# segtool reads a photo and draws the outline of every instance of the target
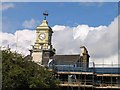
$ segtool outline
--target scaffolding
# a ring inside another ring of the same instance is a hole
[[[115,68],[116,64],[106,64],[102,63],[104,64],[99,64],[99,66],[103,66],[101,67],[96,67],[96,64],[94,63],[93,62],[93,67],[90,67],[86,69],[82,67],[78,67],[75,65],[54,65],[54,66],[56,69],[57,74],[59,78],[59,80],[62,82],[58,85],[62,87],[67,87],[67,90],[75,90],[72,88],[77,88],[77,90],[81,90],[81,87],[84,90],[86,90],[86,88],[91,88],[91,90],[96,89],[98,89],[105,90],[103,89],[108,88],[112,90],[116,89],[120,89],[120,67],[116,67]],[[98,66],[98,63],[97,65]],[[107,67],[108,66],[110,67]]]

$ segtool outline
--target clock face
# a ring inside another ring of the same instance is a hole
[[[45,39],[45,33],[41,33],[39,36],[39,37],[41,40]]]

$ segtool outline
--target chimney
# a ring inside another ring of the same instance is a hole
[[[87,69],[89,66],[89,57],[90,57],[87,50],[85,46],[81,46],[80,49],[81,51],[80,56],[80,60],[81,66],[83,69]]]

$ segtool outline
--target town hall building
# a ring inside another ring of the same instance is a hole
[[[44,67],[48,67],[49,69],[54,70],[56,74],[56,78],[62,82],[58,85],[62,88],[66,90],[71,90],[78,89],[76,90],[87,89],[100,89],[98,90],[105,89],[114,89],[112,90],[120,89],[120,67],[104,67],[98,68],[100,67],[95,67],[95,65],[93,62],[93,67],[89,67],[89,58],[90,56],[86,47],[85,46],[81,46],[79,52],[80,50],[80,54],[72,55],[56,55],[56,51],[52,45],[51,41],[52,39],[52,34],[55,32],[53,32],[51,27],[48,24],[48,20],[47,22],[46,17],[49,14],[45,13],[44,12],[45,18],[41,24],[36,27],[36,39],[34,44],[31,50],[30,49],[30,54],[32,58],[32,61]],[[62,36],[61,37],[62,39]]]

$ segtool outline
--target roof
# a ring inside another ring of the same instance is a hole
[[[71,65],[57,65],[54,67],[56,67],[58,72],[94,72],[98,74],[120,74],[120,67],[101,67],[89,68],[86,70],[80,67],[76,67]]]
[[[44,20],[41,22],[43,23],[36,27],[38,28],[35,29],[49,29],[48,22],[45,20]]]
[[[79,56],[81,55],[56,55],[52,58],[55,60],[55,64],[58,65],[68,65],[72,64],[72,65],[76,63],[79,59]]]

